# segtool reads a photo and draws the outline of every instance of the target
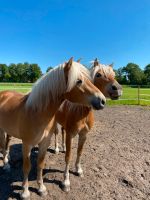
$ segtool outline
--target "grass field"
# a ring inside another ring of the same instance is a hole
[[[117,105],[121,104],[126,105],[138,105],[138,88],[134,88],[129,86],[123,86],[123,94],[121,98],[119,99],[121,100],[114,101],[108,100],[108,104],[111,105]],[[139,94],[140,102],[139,100],[140,105],[149,105],[150,107],[150,88],[140,88],[139,90]]]
[[[120,105],[118,104],[127,105],[138,105],[138,88],[133,88],[129,86],[123,86],[123,94],[120,100],[115,101],[109,100],[108,99],[108,104],[111,105]],[[30,91],[32,87],[33,84],[29,83],[0,83],[0,91],[5,90],[15,90],[19,92],[25,93]],[[140,105],[149,105],[150,107],[150,88],[140,88]]]
[[[24,93],[29,92],[31,89],[33,84],[31,83],[0,83],[0,91],[7,90],[13,90]]]

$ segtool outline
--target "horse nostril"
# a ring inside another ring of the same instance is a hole
[[[112,85],[112,90],[117,90],[117,87],[114,85]]]
[[[105,101],[103,100],[101,101],[102,105],[105,105]]]

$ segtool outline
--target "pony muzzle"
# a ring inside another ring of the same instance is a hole
[[[95,97],[91,102],[93,109],[98,110],[103,109],[105,105],[106,101],[106,99],[98,97]]]
[[[111,100],[115,100],[119,99],[120,95],[121,97],[123,92],[122,90],[115,90],[117,91],[112,91],[110,94],[110,96]]]
[[[122,94],[122,86],[118,83],[115,82],[115,83],[110,86],[109,93],[111,100],[115,100],[119,99],[119,98]]]

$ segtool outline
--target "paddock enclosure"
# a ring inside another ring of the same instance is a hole
[[[64,158],[65,154],[61,152],[58,155],[54,154],[54,136],[52,139],[51,146],[48,150],[46,158],[46,164],[44,172],[44,182],[48,191],[48,195],[42,198],[37,194],[36,171],[36,162],[38,149],[34,148],[31,155],[32,165],[32,169],[29,177],[30,183],[31,199],[71,200],[126,200],[130,199],[135,200],[150,200],[150,107],[144,106],[107,106],[104,110],[95,112],[95,116],[96,120],[94,128],[89,132],[82,159],[82,164],[84,172],[84,178],[76,177],[74,165],[76,163],[71,162],[70,171],[71,191],[68,193],[63,192],[61,188],[61,181],[63,181],[63,172],[65,168],[65,162]],[[14,138],[11,143],[11,172],[4,172],[2,168],[2,156],[0,153],[0,200],[11,199],[19,199],[19,194],[22,188],[21,185],[23,177],[22,168],[22,163],[21,142]],[[77,137],[73,143],[73,153],[72,157],[76,157]],[[61,139],[61,135],[59,135],[59,139]]]

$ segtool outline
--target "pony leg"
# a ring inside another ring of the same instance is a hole
[[[7,135],[7,134],[4,130],[0,129],[0,148],[2,149],[3,159],[3,164],[4,164],[3,168],[4,170],[8,170],[9,172],[10,166],[8,162],[9,162],[9,157],[8,159],[9,153],[9,147],[10,139],[11,137]]]
[[[55,133],[55,153],[58,154],[59,153],[59,149],[58,138],[58,133],[59,133],[57,125],[56,125],[54,133]]]
[[[77,174],[81,177],[83,177],[83,171],[81,167],[81,156],[83,151],[83,147],[85,143],[86,139],[86,132],[84,131],[83,133],[83,131],[79,133],[78,146],[77,153],[77,157],[75,165]]]
[[[28,176],[31,168],[30,155],[31,149],[32,147],[28,145],[23,143],[22,149],[23,151],[23,171],[24,177],[22,185],[23,189],[23,191],[21,195],[21,198],[24,199],[30,199],[30,193],[28,189],[29,186],[28,181]]]
[[[66,139],[66,150],[65,159],[66,165],[64,173],[64,179],[63,186],[63,190],[66,192],[70,191],[70,182],[69,175],[69,171],[71,156],[71,152],[72,140],[72,136],[71,138],[70,134],[67,134],[68,137]]]
[[[66,152],[66,146],[65,142],[66,138],[65,140],[66,136],[66,133],[64,128],[63,127],[61,128],[62,134],[62,144],[63,152]]]
[[[5,147],[3,151],[3,154],[4,158],[3,159],[4,165],[3,169],[9,171],[10,170],[9,157],[10,146],[11,136],[10,136],[5,133],[6,135],[6,142]]]
[[[46,188],[44,184],[43,183],[43,176],[42,178],[43,169],[45,164],[44,160],[45,162],[46,151],[47,153],[47,148],[48,148],[50,144],[51,134],[49,134],[47,138],[46,136],[39,145],[38,161],[37,162],[37,182],[39,187],[38,191],[41,196],[46,196],[47,194]]]

